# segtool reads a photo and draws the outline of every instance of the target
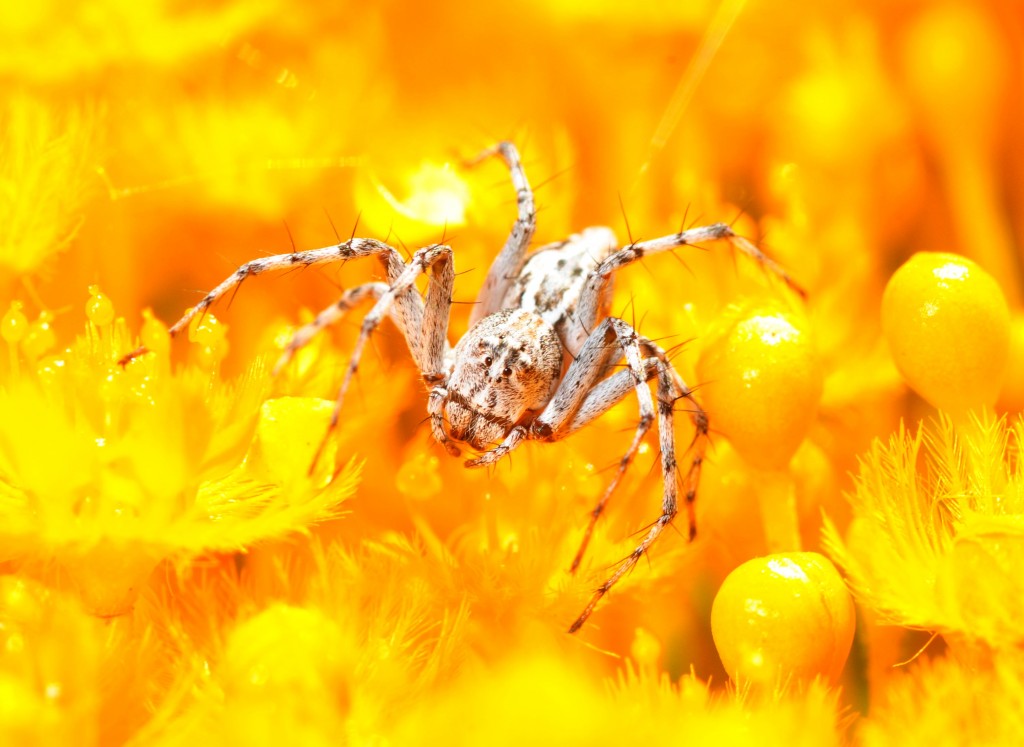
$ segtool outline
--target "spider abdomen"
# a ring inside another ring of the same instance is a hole
[[[574,354],[569,338],[568,329],[574,317],[578,301],[590,274],[594,272],[603,260],[617,249],[615,233],[604,227],[591,227],[571,236],[565,240],[541,247],[527,257],[522,268],[503,299],[502,307],[506,309],[518,308],[536,313],[554,328],[564,347]],[[602,292],[602,308],[610,299],[612,285],[609,280]]]

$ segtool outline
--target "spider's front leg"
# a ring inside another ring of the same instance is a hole
[[[385,266],[390,279],[406,267],[398,252],[382,242],[373,239],[353,238],[346,242],[318,249],[269,256],[247,262],[238,267],[232,274],[208,293],[168,329],[169,336],[173,338],[188,326],[194,318],[202,316],[220,299],[229,293],[235,293],[246,279],[269,272],[343,262],[360,257],[377,256]],[[402,320],[402,325],[409,330],[419,329],[422,321],[422,303],[418,297],[412,298],[415,294],[405,294],[397,304],[397,314]],[[122,357],[119,363],[125,365],[135,358],[148,352],[147,348],[141,346]]]
[[[428,414],[430,421],[431,432],[435,440],[443,446],[449,455],[456,457],[460,456],[461,451],[449,437],[444,427],[444,409],[449,396],[448,390],[442,385],[432,386],[428,400]]]
[[[511,179],[516,190],[517,218],[501,251],[492,263],[471,315],[471,325],[500,309],[504,298],[513,281],[518,277],[525,261],[526,252],[536,227],[536,216],[533,194],[522,166],[518,151],[512,143],[501,142],[485,151],[471,161],[470,166],[492,155],[499,155],[509,168]]]
[[[335,403],[327,430],[310,467],[312,473],[325,445],[337,427],[347,389],[358,368],[362,352],[368,339],[385,315],[389,314],[399,299],[415,294],[415,281],[421,275],[430,272],[425,304],[422,308],[422,326],[417,329],[400,326],[406,334],[407,342],[425,383],[434,387],[445,379],[444,360],[448,350],[447,331],[454,281],[454,268],[450,246],[435,245],[417,250],[410,261],[379,297],[370,311],[363,319],[355,346]]]

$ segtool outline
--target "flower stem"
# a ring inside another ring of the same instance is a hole
[[[800,551],[802,547],[797,510],[795,488],[792,476],[788,469],[778,470],[758,470],[757,475],[758,495],[768,553],[774,553]]]

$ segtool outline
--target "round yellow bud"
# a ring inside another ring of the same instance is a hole
[[[209,312],[193,317],[188,326],[188,339],[192,342],[203,346],[214,345],[226,338],[227,328],[216,316]]]
[[[165,358],[169,353],[171,340],[167,326],[155,317],[151,309],[147,308],[142,311],[144,319],[140,333],[141,342],[146,349]]]
[[[114,309],[112,303],[109,298],[102,293],[97,285],[91,285],[88,289],[90,297],[86,304],[86,313],[87,317],[92,323],[98,327],[105,327],[111,324],[114,319]]]
[[[725,435],[749,464],[760,469],[784,469],[802,441],[815,417],[823,388],[823,372],[806,321],[793,312],[772,306],[758,306],[728,317],[717,331],[712,333],[697,365],[697,376],[702,385],[701,398],[712,419],[713,428]]]
[[[194,317],[188,326],[188,334],[189,340],[198,346],[193,353],[193,359],[200,367],[210,369],[219,364],[227,355],[229,348],[229,343],[227,339],[227,327],[217,318],[212,314],[206,313]]]
[[[841,673],[851,646],[855,627],[855,612],[851,596],[832,562],[816,552],[796,552],[755,558],[734,569],[724,581],[714,600],[711,616],[712,633],[718,653],[727,672],[733,680],[773,686],[793,679],[806,680],[818,675],[836,680]]]
[[[911,257],[890,278],[882,298],[881,321],[895,364],[908,384],[923,397],[938,408],[955,413],[993,405],[1000,391],[1008,358],[1010,338],[1010,316],[1006,300],[994,278],[969,259],[954,254],[920,252]]]
[[[54,316],[52,312],[43,309],[34,322],[30,323],[21,341],[22,350],[31,360],[36,360],[56,345],[57,341],[56,335],[52,327]]]
[[[315,482],[321,486],[329,482],[335,463],[336,446],[333,439],[327,439],[329,423],[335,405],[333,401],[309,397],[283,397],[268,400],[261,406],[252,461],[254,468],[265,471],[268,478],[283,485],[303,484],[316,458]]]
[[[8,311],[0,321],[0,336],[9,343],[17,343],[22,339],[28,330],[28,321],[23,312],[22,313],[23,305],[20,301],[12,301]]]

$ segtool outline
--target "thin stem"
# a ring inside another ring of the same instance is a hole
[[[777,470],[761,470],[757,472],[757,487],[767,548],[769,553],[796,552],[802,550],[794,481],[788,468]]]

